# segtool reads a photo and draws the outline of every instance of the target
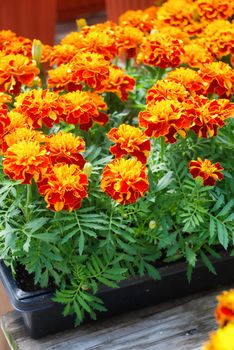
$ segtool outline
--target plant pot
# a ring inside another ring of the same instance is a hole
[[[153,6],[155,1],[153,0],[105,0],[106,2],[106,8],[107,16],[108,20],[112,20],[113,21],[118,22],[118,19],[121,14],[128,10],[133,10],[144,9],[148,7]]]
[[[104,287],[99,290],[98,295],[103,301],[109,312],[98,313],[99,319],[104,317],[144,307],[180,297],[193,293],[217,287],[234,281],[234,278],[231,272],[234,268],[234,257],[230,257],[227,253],[223,253],[222,259],[212,259],[217,275],[212,274],[199,260],[193,274],[192,281],[189,283],[186,276],[186,263],[182,261],[165,265],[160,267],[159,271],[162,277],[160,281],[156,281],[147,276],[132,278],[119,284],[119,288],[115,289]],[[75,319],[71,316],[64,317],[62,314],[63,306],[52,301],[53,294],[53,290],[40,290],[33,292],[26,292],[18,288],[17,284],[13,278],[10,270],[1,261],[0,266],[0,277],[3,283],[13,307],[21,313],[24,322],[29,334],[33,338],[37,338],[73,327]]]

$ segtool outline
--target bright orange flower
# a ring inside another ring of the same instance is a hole
[[[194,100],[186,100],[186,110],[187,114],[193,121],[191,128],[199,137],[207,138],[216,136],[218,128],[220,128],[224,126],[225,119],[232,117],[234,110],[234,103],[230,103],[230,101],[225,99],[215,100],[210,100],[203,96],[195,96]]]
[[[109,77],[109,70],[110,62],[104,59],[102,55],[95,53],[80,52],[71,60],[70,64],[74,79],[74,83],[83,82],[98,92],[103,91],[106,85],[107,81]]]
[[[223,97],[230,96],[233,92],[234,94],[234,71],[229,65],[225,63],[220,61],[221,62],[215,62],[208,64],[207,64],[200,68],[199,74],[203,81],[207,83],[208,87],[206,93],[217,94],[221,97],[222,95]]]
[[[10,30],[1,30],[0,33],[0,50],[1,52],[6,43],[10,42],[10,41],[15,39],[16,37],[16,33],[15,33]]]
[[[184,101],[189,95],[189,93],[186,89],[181,83],[173,81],[162,80],[158,80],[156,84],[151,88],[148,90],[146,98],[147,104],[155,104],[157,100],[158,101],[165,100],[176,100],[180,102]]]
[[[221,163],[214,163],[210,160],[206,159],[202,160],[201,158],[197,158],[197,160],[191,160],[189,164],[190,172],[193,177],[194,178],[201,177],[203,180],[203,185],[206,186],[214,186],[217,180],[221,181],[222,180],[224,176],[221,172],[221,171],[225,169],[219,164]]]
[[[99,112],[99,107],[96,103],[100,104],[101,102],[100,98],[96,97],[95,98],[95,94],[91,94],[87,92],[79,91],[68,93],[60,97],[60,101],[63,106],[64,110],[64,114],[63,119],[68,123],[72,124],[79,125],[81,129],[87,131],[93,124],[94,121],[102,125],[106,124],[108,121],[108,117],[105,113]],[[104,107],[106,106],[103,102],[102,106]]]
[[[50,56],[53,51],[53,47],[49,45],[43,44],[42,45],[42,52],[40,62],[48,62],[50,60]]]
[[[26,120],[28,124],[34,128],[41,128],[43,124],[48,127],[52,127],[56,123],[58,123],[63,112],[63,109],[60,103],[59,96],[57,93],[46,90],[33,90],[20,94],[16,99],[16,104],[15,102],[16,107],[15,111],[19,112],[26,116]]]
[[[143,42],[141,46],[141,51],[137,58],[138,62],[144,62],[144,64],[149,65],[158,66],[162,68],[172,67],[176,67],[182,62],[184,51],[182,44],[184,43],[180,40],[175,39],[170,36],[166,34],[162,34],[158,32],[154,34],[150,34]]]
[[[191,119],[187,116],[183,107],[183,104],[177,101],[169,100],[162,100],[148,106],[146,110],[139,113],[139,125],[147,130],[144,131],[146,135],[151,137],[152,136],[156,138],[161,136],[165,137],[166,142],[172,143],[176,142],[175,136],[177,132],[183,135],[185,135],[184,129],[190,127],[191,123]]]
[[[119,23],[121,27],[130,26],[130,27],[134,27],[139,29],[143,32],[146,33],[150,33],[154,26],[155,17],[153,12],[140,10],[128,10],[119,17]]]
[[[17,128],[21,128],[29,125],[27,124],[26,120],[26,116],[18,112],[14,109],[12,109],[8,114],[8,115],[10,119],[10,124],[7,130],[7,132],[11,132],[16,130]]]
[[[12,101],[12,96],[6,93],[0,92],[0,104],[11,103]]]
[[[33,177],[37,180],[41,172],[41,170],[47,168],[48,164],[48,158],[46,155],[46,150],[42,147],[38,141],[27,141],[23,140],[10,146],[7,150],[4,155],[3,168],[4,172],[12,179],[16,180],[20,180],[22,184],[30,184]]]
[[[110,73],[109,78],[105,91],[113,92],[117,94],[120,99],[124,101],[128,99],[128,92],[133,90],[135,85],[135,79],[127,75],[123,70],[116,66],[112,66],[114,67],[110,67]]]
[[[56,65],[58,66],[65,63],[69,63],[72,58],[76,55],[78,50],[77,49],[74,45],[64,44],[62,45],[55,45],[50,53],[50,64],[51,66]]]
[[[143,32],[140,29],[129,26],[123,26],[125,27],[120,27],[116,30],[117,40],[117,46],[120,52],[124,51],[125,53],[126,51],[126,57],[131,58],[135,57],[141,43],[142,43],[144,36]]]
[[[229,291],[223,291],[217,298],[219,302],[218,304],[215,312],[217,321],[220,326],[225,326],[227,322],[231,322],[234,323],[234,289],[230,289]]]
[[[223,56],[229,55],[230,54],[234,54],[234,22],[230,23],[229,21],[225,20],[215,20],[208,24],[204,31],[204,40],[205,40],[210,51],[219,59]]]
[[[45,146],[48,152],[51,164],[54,165],[58,163],[73,164],[77,164],[82,170],[86,161],[80,153],[85,150],[85,143],[83,139],[77,136],[77,138],[70,133],[64,133],[60,131],[58,134],[54,134],[48,137]]]
[[[157,16],[158,20],[163,22],[163,23],[182,28],[194,21],[193,20],[193,12],[195,8],[193,1],[183,0],[168,0],[160,7],[157,13]]]
[[[204,64],[208,63],[212,63],[214,59],[214,57],[207,48],[195,40],[194,40],[189,44],[184,46],[185,53],[184,55],[183,62],[188,64],[191,67],[196,68],[203,67]]]
[[[204,29],[206,28],[207,24],[207,22],[205,21],[200,22],[194,21],[190,21],[192,22],[183,28],[183,32],[187,33],[190,37],[199,36],[203,35]]]
[[[7,106],[4,104],[0,104],[0,137],[1,139],[6,132],[7,128],[10,124],[10,119],[8,115],[7,114],[7,110],[8,112]]]
[[[201,19],[209,20],[222,19],[226,19],[232,16],[234,12],[233,0],[196,0],[195,3],[197,7],[198,12]]]
[[[189,68],[185,68],[181,67],[182,68],[177,68],[174,70],[168,73],[166,79],[170,81],[174,81],[181,84],[192,94],[203,94],[208,85],[207,83],[204,83],[202,79],[197,72]]]
[[[143,196],[148,189],[148,179],[146,173],[146,166],[136,159],[138,158],[128,159],[121,158],[114,160],[105,167],[102,175],[101,182],[101,187],[102,191],[106,193],[116,201],[121,204],[127,204],[136,202],[138,198]]]
[[[55,92],[56,90],[57,92],[61,91],[66,90],[69,92],[80,90],[82,90],[82,84],[79,82],[74,82],[74,80],[76,80],[73,75],[71,68],[69,64],[61,64],[60,66],[55,69],[49,70],[48,73],[49,78],[48,79],[48,88],[53,88]]]
[[[18,94],[20,91],[21,84],[27,85],[32,82],[36,75],[38,75],[40,71],[36,66],[36,63],[30,60],[29,58],[19,54],[15,55],[12,54],[1,57],[0,64],[0,91],[8,91],[14,94]]]
[[[134,156],[145,165],[151,147],[150,144],[150,140],[139,128],[125,124],[121,124],[118,128],[112,128],[107,135],[110,140],[116,143],[114,146],[110,147],[110,152],[115,155],[116,158],[120,158],[124,155],[129,155]]]
[[[17,55],[15,54],[20,54],[27,57],[31,59],[32,57],[32,40],[29,39],[24,37],[16,36],[18,37],[16,37],[5,42],[6,43],[2,45],[2,51],[7,55],[12,54]]]
[[[74,164],[68,164],[59,163],[47,169],[48,170],[44,175],[37,183],[38,188],[39,192],[43,195],[49,209],[56,211],[66,210],[70,211],[75,210],[80,208],[83,198],[88,196],[87,192],[88,180],[86,175],[81,171],[80,167]]]
[[[234,335],[234,324],[230,323],[225,326],[226,327],[221,328],[216,331],[211,333],[210,336],[210,340],[204,344],[202,350],[234,350],[233,333]]]
[[[82,33],[77,31],[75,32],[71,32],[66,35],[61,41],[61,45],[70,45],[74,46],[78,49],[82,49],[83,48],[85,44],[84,43],[84,37]]]
[[[189,44],[190,43],[190,39],[188,34],[182,29],[180,27],[176,27],[168,25],[163,24],[162,28],[161,26],[160,28],[160,22],[158,22],[158,27],[159,25],[158,31],[161,33],[166,34],[173,38],[181,41],[185,44]],[[153,29],[152,34],[154,31]],[[156,26],[157,28],[157,25]]]
[[[26,127],[20,127],[12,131],[7,133],[4,137],[2,147],[3,152],[6,152],[7,149],[14,144],[23,141],[37,141],[40,143],[45,141],[45,135],[42,134],[42,132],[33,129],[25,126]]]

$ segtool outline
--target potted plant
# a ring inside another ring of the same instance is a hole
[[[0,198],[1,211],[0,256],[3,262],[1,276],[17,309],[24,309],[26,326],[33,320],[43,319],[43,309],[51,311],[51,317],[44,317],[46,332],[52,317],[56,329],[58,318],[64,306],[64,315],[75,315],[77,325],[87,316],[94,318],[107,307],[110,313],[157,301],[233,280],[228,268],[233,267],[233,160],[231,154],[233,147],[233,104],[231,100],[234,88],[231,35],[232,25],[227,19],[233,14],[229,1],[224,11],[213,7],[213,19],[208,18],[211,13],[197,1],[187,6],[187,0],[182,4],[183,22],[177,7],[170,0],[160,8],[144,10],[152,20],[145,22],[139,18],[133,23],[133,17],[129,16],[129,23],[117,25],[109,22],[89,27],[82,21],[78,21],[78,31],[68,34],[60,44],[53,47],[43,45],[38,41],[31,42],[9,31],[1,31],[0,36],[1,53],[0,68],[1,108],[0,123],[2,162]],[[35,336],[46,334],[34,324]],[[47,71],[42,67],[47,61],[52,67]],[[9,267],[16,281],[9,280]]]

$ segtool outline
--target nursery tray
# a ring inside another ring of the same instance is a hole
[[[187,295],[217,287],[233,282],[234,278],[232,271],[234,270],[234,257],[232,257],[226,252],[222,254],[222,259],[212,259],[217,275],[212,274],[201,262],[198,262],[192,276],[192,281],[189,283],[186,276],[186,263],[182,261],[161,266],[158,269],[161,275],[161,280],[156,281],[148,276],[132,278],[119,284],[119,288],[114,289],[106,287],[100,288],[98,295],[103,301],[108,310],[107,312],[101,312],[97,314],[99,319],[105,317],[124,312],[144,307]],[[35,339],[43,336],[74,327],[74,316],[62,316],[63,306],[52,301],[53,294],[53,290],[47,290],[43,289],[32,292],[26,292],[20,289],[13,278],[10,269],[6,267],[4,263],[0,261],[0,277],[2,281],[13,307],[20,312],[24,321],[27,330],[30,336]]]

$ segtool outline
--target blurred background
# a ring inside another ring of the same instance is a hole
[[[17,35],[24,36],[31,39],[40,39],[43,43],[48,44],[58,43],[62,37],[72,30],[76,30],[76,26],[75,19],[83,17],[86,18],[88,25],[102,22],[108,19],[116,21],[121,13],[129,9],[141,9],[154,4],[154,0],[0,0],[0,30],[7,29],[14,31]]]

